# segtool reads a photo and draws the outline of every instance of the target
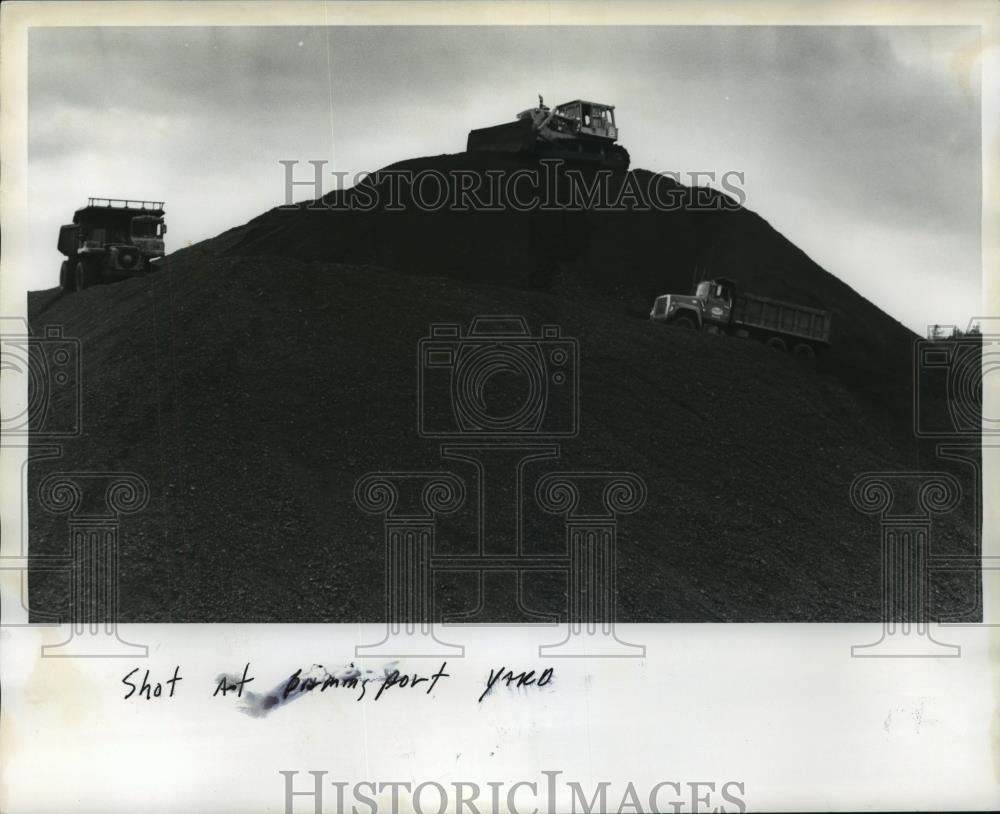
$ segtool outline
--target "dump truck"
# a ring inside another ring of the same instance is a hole
[[[758,339],[779,350],[790,351],[798,355],[812,357],[830,345],[831,315],[824,310],[778,300],[739,290],[731,279],[718,278],[705,280],[697,284],[693,295],[664,294],[655,299],[649,316],[651,320],[679,327]]]
[[[74,212],[73,222],[60,228],[57,249],[67,258],[62,264],[60,272],[60,287],[65,291],[79,291],[100,282],[142,275],[154,269],[157,261],[164,256],[164,237],[166,230],[163,202],[107,198],[89,198],[87,205]]]
[[[598,163],[613,168],[628,169],[630,159],[627,150],[616,142],[619,136],[613,106],[579,99],[548,108],[540,95],[538,106],[518,113],[515,121],[470,131],[467,143],[467,152],[509,152],[529,154],[541,157]]]

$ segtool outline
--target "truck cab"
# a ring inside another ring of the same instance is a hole
[[[712,330],[718,330],[728,325],[731,319],[735,286],[733,281],[723,278],[702,280],[696,285],[694,295],[681,295],[667,294],[657,297],[650,312],[650,320],[671,323],[681,327]]]
[[[714,280],[701,281],[696,288],[695,297],[701,305],[703,322],[713,325],[723,326],[729,324],[732,312],[734,284],[728,280],[722,278]]]

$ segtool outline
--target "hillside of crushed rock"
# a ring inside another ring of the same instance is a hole
[[[556,325],[579,345],[579,434],[560,441],[560,458],[526,470],[527,483],[549,469],[634,472],[649,490],[643,509],[619,520],[618,615],[622,621],[861,621],[880,617],[879,522],[852,509],[848,494],[853,478],[865,471],[947,469],[959,476],[971,496],[976,484],[963,466],[937,459],[930,445],[915,442],[912,429],[913,333],[814,263],[755,213],[742,208],[704,211],[546,212],[357,211],[304,205],[276,209],[217,237],[170,255],[159,273],[78,293],[34,292],[28,298],[33,331],[57,324],[82,343],[84,433],[65,444],[63,458],[31,466],[31,553],[66,551],[66,518],[49,515],[33,499],[39,480],[52,471],[131,471],[147,479],[151,497],[146,510],[121,520],[121,621],[374,621],[384,617],[382,521],[355,505],[354,484],[368,471],[451,469],[469,484],[467,507],[441,522],[439,551],[466,555],[475,538],[475,474],[470,465],[441,459],[440,442],[417,433],[418,344],[435,322],[468,325],[477,314],[523,315],[535,336],[543,325]],[[664,327],[645,319],[655,294],[688,291],[697,267],[763,294],[827,308],[833,312],[834,342],[827,354],[813,361],[782,354],[755,342]],[[979,618],[978,574],[952,573],[933,577],[933,612],[936,617]],[[933,541],[938,552],[969,554],[978,551],[978,525],[970,500],[934,524]],[[471,613],[478,605],[477,575],[457,571],[437,575],[435,615]],[[522,604],[540,612],[565,614],[565,576],[543,572],[524,577]],[[525,549],[544,555],[562,551],[564,530],[535,507],[525,491]],[[69,592],[65,576],[31,573],[31,605],[34,613],[64,611]],[[513,171],[517,159],[461,155],[416,160],[403,167]],[[516,618],[513,599],[501,591],[491,596],[476,618],[497,621]],[[514,501],[513,484],[493,495]]]

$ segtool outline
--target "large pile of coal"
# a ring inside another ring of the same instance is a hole
[[[345,621],[382,619],[385,613],[383,521],[356,505],[355,483],[372,471],[453,471],[470,486],[465,506],[439,527],[438,553],[466,554],[477,537],[475,471],[469,463],[442,458],[439,440],[419,434],[419,343],[436,323],[468,324],[481,314],[522,315],[536,337],[543,325],[557,325],[579,348],[579,434],[559,441],[560,457],[525,469],[528,482],[548,469],[635,472],[649,488],[644,508],[619,520],[618,615],[622,621],[848,621],[880,618],[881,545],[878,518],[858,513],[848,495],[854,478],[865,471],[948,470],[964,484],[966,500],[932,528],[937,553],[972,555],[979,549],[972,467],[939,459],[913,436],[913,334],[811,261],[755,214],[733,205],[660,211],[421,211],[412,205],[389,209],[387,196],[368,212],[318,205],[272,210],[249,223],[168,257],[161,273],[68,296],[39,291],[28,300],[34,331],[55,323],[82,342],[84,434],[65,443],[62,457],[31,466],[31,553],[56,554],[66,551],[66,517],[48,514],[33,498],[40,480],[54,471],[136,472],[147,480],[152,498],[144,511],[121,519],[120,619],[139,621]],[[834,316],[834,345],[815,362],[786,356],[754,342],[663,327],[644,319],[655,294],[687,291],[698,268],[761,293],[830,309]],[[953,570],[931,580],[935,617],[979,617],[978,574]],[[532,505],[529,483],[524,486],[524,543],[529,554],[554,555],[566,548],[562,526]],[[436,575],[436,613],[474,613],[478,603],[478,574],[455,571]],[[566,613],[566,575],[540,572],[523,577],[521,603],[540,612]],[[410,161],[404,168],[512,172],[527,165],[516,159],[460,155]],[[64,576],[37,571],[30,576],[33,612],[64,612],[69,590]],[[512,619],[517,602],[500,590],[475,618]],[[515,505],[514,481],[490,493]]]
[[[890,416],[889,431],[906,427],[911,407],[901,395],[912,386],[912,368],[901,361],[912,356],[913,333],[814,262],[755,213],[738,205],[734,197],[709,188],[687,188],[667,176],[640,170],[604,174],[599,184],[594,169],[538,163],[515,155],[462,153],[405,161],[387,168],[353,189],[331,192],[320,200],[272,210],[195,248],[231,256],[275,255],[300,259],[375,265],[422,276],[446,276],[471,284],[492,284],[577,298],[592,297],[621,314],[645,319],[655,296],[664,293],[692,293],[694,282],[707,276],[728,277],[749,291],[832,311],[834,343],[825,363],[851,391]],[[298,181],[313,177],[305,164],[294,171]],[[495,207],[486,212],[477,201]]]

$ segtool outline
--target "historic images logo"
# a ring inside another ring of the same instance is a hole
[[[433,780],[383,781],[366,780],[353,782],[329,779],[327,770],[279,770],[284,786],[284,813],[292,814],[297,811],[319,814],[329,811],[358,813],[360,803],[371,814],[420,814],[450,811],[478,814],[482,811],[521,814],[600,814],[606,812],[642,811],[651,814],[714,812],[747,812],[746,783],[742,781],[660,781],[648,785],[631,781],[624,784],[607,780],[581,782],[567,777],[563,770],[543,770],[537,776],[486,782],[471,780],[442,783]],[[310,775],[296,781],[299,774]]]
[[[1000,433],[1000,420],[983,415],[983,384],[985,374],[1000,367],[1000,333],[983,334],[984,319],[975,319],[966,332],[934,326],[929,339],[918,340],[914,346],[913,430],[916,438],[934,445],[936,458],[967,466],[974,487],[970,496],[955,475],[944,471],[891,471],[863,473],[852,484],[850,498],[856,510],[879,517],[881,534],[882,608],[882,636],[874,643],[852,646],[852,657],[960,657],[960,646],[939,641],[932,634],[930,620],[931,577],[935,573],[995,570],[1000,566],[987,566],[980,551],[967,554],[944,554],[933,551],[931,534],[934,516],[953,511],[969,497],[977,531],[982,529],[982,456],[985,438]],[[973,607],[982,608],[982,588],[977,579]]]
[[[455,168],[444,171],[432,168],[416,171],[400,168],[384,169],[375,173],[327,171],[328,161],[315,159],[304,162],[282,158],[285,203],[279,208],[292,210],[306,208],[312,211],[399,212],[409,209],[425,212],[574,211],[610,212],[737,211],[746,205],[745,176],[742,171],[674,171],[622,175],[610,168],[593,168],[586,172],[557,158],[542,158],[536,167],[521,167],[515,170]],[[301,204],[293,202],[298,186],[311,191],[315,200]],[[296,180],[296,167],[302,162],[312,166],[312,178],[304,167]],[[324,195],[326,176],[333,179],[334,188]]]
[[[423,438],[440,441],[439,458],[469,467],[475,474],[470,484],[450,470],[369,472],[356,482],[355,500],[363,510],[382,515],[386,556],[386,635],[381,642],[356,648],[357,656],[460,656],[465,650],[439,638],[434,622],[434,575],[460,572],[478,576],[478,607],[469,613],[445,618],[445,622],[496,624],[488,615],[500,597],[513,606],[518,623],[556,623],[559,617],[533,610],[524,600],[524,576],[538,572],[561,572],[568,585],[567,630],[563,640],[539,647],[541,657],[642,657],[646,648],[621,641],[614,632],[617,519],[641,508],[647,495],[644,481],[629,472],[551,470],[537,475],[537,463],[561,458],[560,439],[574,438],[579,432],[579,352],[577,340],[562,336],[559,326],[547,325],[535,336],[521,316],[477,316],[466,333],[459,324],[435,324],[417,346],[417,432]],[[562,553],[542,554],[531,551],[525,536],[526,495],[538,509],[561,520],[565,544]],[[474,552],[444,553],[435,545],[440,517],[466,510],[476,516]]]
[[[48,624],[69,623],[68,638],[59,644],[42,646],[42,657],[146,657],[149,648],[122,640],[117,629],[119,574],[118,552],[121,517],[144,509],[150,492],[145,479],[132,472],[88,472],[54,472],[42,478],[37,490],[37,505],[46,512],[66,516],[68,524],[66,553],[61,555],[30,554],[31,571],[50,571],[65,575],[70,589],[68,620],[59,620],[49,614],[34,613]],[[33,335],[24,319],[3,318],[0,334],[0,357],[4,379],[21,385],[22,397],[7,398],[2,422],[3,448],[22,450],[26,455],[20,471],[20,507],[27,506],[28,465],[61,458],[64,444],[82,433],[81,345],[79,339],[65,336],[61,326],[47,326],[40,335]],[[26,615],[30,612],[26,592],[29,557],[27,542],[27,517],[22,511],[19,529],[6,529],[4,550],[0,560],[0,570],[17,572],[19,602]],[[2,627],[24,627],[31,623],[5,621]],[[17,550],[11,552],[10,539],[19,537]]]

